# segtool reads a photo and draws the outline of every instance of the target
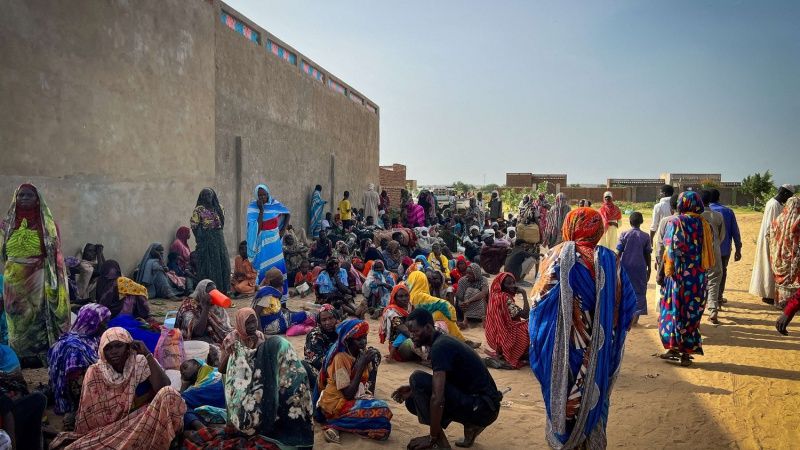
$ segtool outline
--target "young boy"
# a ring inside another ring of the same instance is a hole
[[[349,229],[353,225],[351,204],[349,199],[350,195],[349,191],[344,191],[343,198],[339,203],[338,208],[339,215],[345,229]]]
[[[620,235],[617,247],[621,264],[625,270],[637,296],[637,307],[632,324],[636,324],[640,315],[647,315],[647,302],[646,298],[647,284],[650,277],[652,245],[649,234],[639,229],[643,222],[643,215],[638,212],[632,212],[629,219],[632,228],[624,232]]]
[[[311,290],[311,287],[314,283],[312,272],[310,270],[310,264],[308,260],[303,260],[300,265],[299,270],[295,276],[294,283],[295,290],[299,293],[301,297],[305,297]]]

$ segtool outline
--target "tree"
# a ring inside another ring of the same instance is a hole
[[[499,187],[499,185],[493,183],[489,183],[491,184],[484,185],[481,190],[485,192],[491,192],[498,189]]]
[[[452,188],[458,193],[470,192],[475,190],[475,186],[474,185],[465,183],[461,181],[456,181],[456,182],[452,184]]]
[[[759,208],[763,207],[768,199],[775,195],[776,189],[771,174],[768,170],[762,174],[758,173],[748,176],[743,179],[740,190],[744,193],[751,196],[753,199],[752,207]]]

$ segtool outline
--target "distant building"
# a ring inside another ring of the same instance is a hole
[[[567,187],[567,174],[545,174],[523,173],[506,173],[506,187],[519,188],[529,188],[543,183],[547,183],[547,191],[553,193],[557,192],[560,187]]]
[[[399,208],[401,199],[400,195],[400,191],[406,188],[408,181],[406,178],[406,166],[401,164],[393,164],[390,166],[379,166],[379,179],[380,189],[384,190],[388,193],[390,200],[391,208],[395,209]]]
[[[663,173],[659,176],[664,180],[665,184],[669,184],[673,186],[687,184],[696,184],[706,182],[713,182],[719,184],[722,182],[721,174],[695,173]]]
[[[662,178],[652,179],[640,179],[618,178],[607,178],[606,188],[625,186],[655,186],[660,187],[664,185],[666,181]]]

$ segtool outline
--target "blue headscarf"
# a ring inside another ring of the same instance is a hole
[[[367,322],[357,319],[349,319],[340,323],[336,329],[338,336],[336,343],[332,344],[325,357],[319,375],[319,385],[320,389],[324,389],[327,384],[328,373],[327,369],[333,361],[334,356],[338,353],[346,351],[346,340],[352,338],[359,338],[368,334],[369,326]]]
[[[259,189],[263,189],[268,195],[269,200],[263,207],[263,213],[262,220],[268,220],[273,219],[282,214],[290,214],[290,210],[273,198],[268,187],[264,184],[258,184],[254,191],[254,200],[248,205],[247,214],[247,233],[248,251],[250,258],[254,255],[257,249],[257,238],[259,230],[258,215],[259,217],[258,196]]]

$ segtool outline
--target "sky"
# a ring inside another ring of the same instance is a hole
[[[226,0],[234,8],[371,99],[380,106],[380,163],[406,163],[409,177],[423,184],[446,184],[456,181],[505,184],[505,172],[568,173],[568,183],[605,183],[606,178],[656,178],[663,172],[722,173],[724,181],[739,181],[751,172],[771,170],[777,183],[800,183],[800,1],[600,1],[586,2],[494,1],[302,1]]]

